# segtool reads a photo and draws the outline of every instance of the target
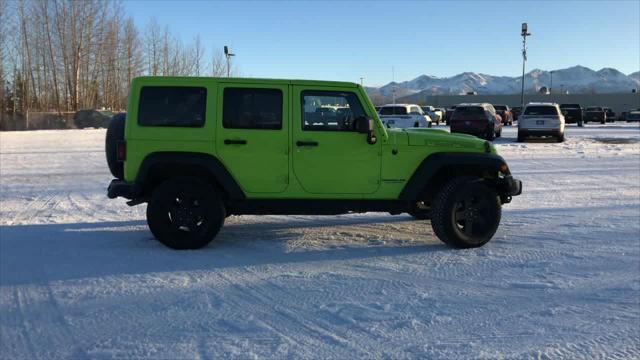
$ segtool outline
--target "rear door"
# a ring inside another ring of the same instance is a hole
[[[221,83],[218,89],[218,119],[216,131],[216,149],[221,160],[245,192],[252,193],[279,193],[284,191],[289,184],[288,171],[289,142],[288,138],[289,120],[288,85]]]
[[[366,116],[363,106],[364,102],[354,89],[294,86],[292,99],[293,103],[292,126],[293,167],[296,178],[306,192],[317,194],[351,194],[355,195],[373,193],[378,189],[380,181],[381,159],[381,142],[372,145],[367,143],[367,135],[355,131],[354,119],[360,116]]]

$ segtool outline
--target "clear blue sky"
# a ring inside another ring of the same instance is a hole
[[[528,22],[532,36],[528,38],[528,69],[554,70],[579,64],[597,70],[604,67],[613,67],[627,74],[640,70],[640,1],[544,1],[522,2],[492,1],[429,1],[407,2],[376,1],[332,2],[319,1],[303,2],[141,1],[128,0],[123,3],[126,15],[132,16],[142,31],[152,17],[187,42],[199,34],[208,51],[228,44],[237,55],[235,61],[242,75],[254,77],[318,79],[356,81],[363,75],[365,85],[378,86],[391,81],[393,65],[397,81],[408,80],[422,74],[449,76],[466,71],[513,76],[521,74],[521,22]]]

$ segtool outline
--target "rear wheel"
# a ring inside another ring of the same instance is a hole
[[[185,177],[179,177],[167,180],[155,189],[147,207],[147,222],[152,233],[163,244],[174,249],[197,249],[205,246],[212,241],[223,225],[226,214],[224,205],[220,197],[212,186],[197,178]]]
[[[564,142],[565,138],[565,137],[564,133],[561,134],[556,137],[556,138],[558,142]]]
[[[525,141],[525,137],[523,133],[518,132],[517,137],[517,142],[523,142]]]
[[[501,203],[498,195],[493,189],[486,186],[480,178],[466,177],[459,177],[453,179],[442,188],[436,196],[432,205],[431,222],[435,234],[440,240],[449,245],[459,248],[470,248],[479,247],[487,243],[496,232],[501,218]]]

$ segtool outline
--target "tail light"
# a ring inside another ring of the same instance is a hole
[[[116,143],[116,157],[117,161],[125,161],[126,159],[126,141],[122,140],[121,140]]]

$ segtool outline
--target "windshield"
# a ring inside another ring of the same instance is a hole
[[[384,106],[386,107],[382,107],[380,111],[380,115],[407,115],[407,109],[406,107],[398,106]]]
[[[495,110],[498,111],[505,111],[507,109],[506,106],[502,105],[494,105]]]
[[[527,106],[524,115],[558,115],[556,108],[552,106]]]
[[[602,108],[598,107],[590,107],[586,108],[586,111],[602,111]]]
[[[574,104],[561,104],[560,107],[562,109],[579,109],[580,107],[580,105]]]

